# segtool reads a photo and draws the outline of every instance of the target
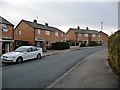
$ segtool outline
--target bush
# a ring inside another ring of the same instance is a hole
[[[120,76],[120,30],[118,31],[114,34],[113,34],[109,37],[108,44],[109,58],[109,63],[114,72]]]
[[[70,46],[68,42],[55,42],[57,43],[52,43],[52,49],[57,50],[58,50],[70,49]]]
[[[85,43],[81,43],[80,46],[81,47],[86,47],[86,44]]]
[[[95,41],[90,41],[88,45],[89,46],[98,46],[99,44]]]

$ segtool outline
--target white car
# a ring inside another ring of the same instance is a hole
[[[3,54],[1,57],[1,58],[3,62],[7,62],[11,63],[14,62],[21,63],[26,60],[36,58],[41,58],[43,55],[42,48],[40,48],[33,46],[22,46],[18,48],[15,50],[15,51]]]

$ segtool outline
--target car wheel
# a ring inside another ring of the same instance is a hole
[[[16,61],[18,64],[23,62],[23,58],[22,57],[18,57]]]
[[[40,59],[41,58],[41,54],[38,54],[37,57],[37,59]]]

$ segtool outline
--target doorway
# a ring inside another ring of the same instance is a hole
[[[9,43],[3,42],[2,47],[2,54],[9,52]]]

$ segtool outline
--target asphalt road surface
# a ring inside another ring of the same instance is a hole
[[[105,47],[97,47],[93,48],[86,48],[79,50],[75,50],[70,52],[66,52],[60,53],[56,55],[52,55],[50,56],[44,57],[41,59],[33,60],[25,62],[20,64],[16,64],[5,66],[2,69],[2,88],[43,88],[56,79],[61,75],[71,68],[72,67],[77,63],[84,59],[86,57],[90,55],[90,54],[100,50],[105,49]]]

